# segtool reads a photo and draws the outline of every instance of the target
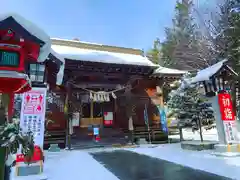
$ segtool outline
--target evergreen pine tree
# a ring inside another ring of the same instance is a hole
[[[221,29],[221,33],[217,36],[216,41],[221,42],[221,46],[218,47],[220,52],[221,52],[219,57],[228,59],[231,66],[236,72],[240,72],[240,43],[239,39],[240,35],[240,0],[225,0],[223,5],[221,6],[221,10],[219,24],[219,29]],[[235,83],[233,83],[233,87],[232,88],[231,86],[234,109],[238,109],[236,107],[237,103],[236,90]],[[235,80],[236,82],[240,82],[240,78],[238,75]],[[240,83],[237,83],[238,89],[240,89]]]
[[[153,63],[163,65],[161,62],[161,43],[159,38],[158,38],[154,41],[153,46],[154,47],[147,52],[147,56]]]
[[[187,127],[191,126],[194,130],[200,129],[200,133],[201,141],[203,141],[202,132],[202,127],[201,129],[202,124],[206,123],[209,119],[213,119],[213,111],[209,104],[207,102],[206,104],[206,99],[200,94],[198,89],[198,85],[194,84],[189,84],[188,82],[192,75],[188,74],[182,78],[181,83],[178,89],[172,91],[169,95],[168,108],[171,109],[175,116],[179,121],[179,127]]]
[[[201,35],[196,25],[192,16],[193,6],[192,0],[181,0],[183,1],[178,1],[176,5],[175,10],[176,15],[173,19],[173,27],[165,29],[166,36],[166,40],[159,44],[158,38],[154,43],[154,47],[148,52],[153,62],[160,62],[160,65],[167,67],[185,70],[189,70],[193,71],[197,70],[202,69],[210,65],[207,58],[205,58],[209,56],[208,46],[205,41],[202,40]],[[158,48],[156,48],[156,44],[158,41]]]

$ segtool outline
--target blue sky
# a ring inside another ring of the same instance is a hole
[[[83,41],[93,42],[103,44],[145,49],[151,48],[153,40],[157,37],[164,40],[164,27],[171,26],[171,20],[174,15],[174,7],[177,0],[66,0],[1,0],[0,12],[2,13],[15,12],[34,22],[48,33],[52,37],[71,39],[76,37]]]

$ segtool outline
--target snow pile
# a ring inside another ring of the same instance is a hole
[[[211,155],[211,151],[195,151],[183,150],[180,148],[180,144],[169,144],[167,145],[162,145],[155,148],[145,148],[127,149],[130,151],[161,159],[168,161],[185,166],[216,174],[234,179],[240,179],[240,157],[217,157],[213,155]]]
[[[37,26],[31,22],[27,20],[21,16],[17,14],[11,13],[7,13],[9,14],[0,14],[0,22],[6,20],[6,19],[11,17],[20,25],[26,30],[33,36],[34,36],[41,40],[45,43],[43,47],[41,47],[40,52],[39,59],[38,57],[38,62],[44,62],[47,58],[50,52],[51,48],[51,41],[49,36],[41,29]]]
[[[58,73],[57,76],[56,84],[59,85],[61,85],[63,80],[64,75],[65,61],[64,57],[59,54],[56,52],[51,48],[51,51],[50,51],[52,55],[59,59],[63,64],[61,65]]]
[[[59,45],[52,45],[52,49],[63,56],[65,58],[73,60],[82,61],[87,61],[104,63],[123,64],[133,65],[146,66],[151,66],[155,67],[156,65],[153,63],[146,57],[139,55],[120,53],[119,53],[104,51],[97,50],[85,49],[75,47]]]

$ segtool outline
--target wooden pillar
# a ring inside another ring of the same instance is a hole
[[[66,128],[67,126],[66,133],[66,148],[69,150],[71,150],[71,141],[70,126],[69,126],[71,122],[71,120],[69,114],[70,113],[69,108],[69,101],[71,93],[71,88],[69,82],[67,82],[66,85],[66,91],[67,89],[66,93],[64,107],[64,113],[66,121]]]
[[[94,103],[92,99],[91,101],[90,104],[90,115],[91,121],[92,123],[94,109],[94,105],[93,107]]]
[[[125,94],[124,92],[126,99],[126,112],[128,123],[129,136],[132,144],[134,143],[134,128],[132,114],[132,104],[131,89],[131,85],[127,85],[129,86],[125,89]]]

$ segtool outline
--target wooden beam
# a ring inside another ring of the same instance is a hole
[[[108,73],[98,72],[84,71],[80,71],[76,70],[76,71],[71,70],[73,71],[68,70],[66,71],[65,69],[65,73],[69,75],[68,76],[92,76],[105,77],[122,78],[125,76],[126,77],[123,73]]]
[[[92,72],[90,71],[97,72],[104,72],[119,73],[136,74],[143,75],[152,74],[150,73],[154,70],[153,69],[152,67],[141,66],[135,65],[127,65],[104,63],[92,62],[82,61],[78,61],[66,60],[65,70],[76,71],[83,71]]]

